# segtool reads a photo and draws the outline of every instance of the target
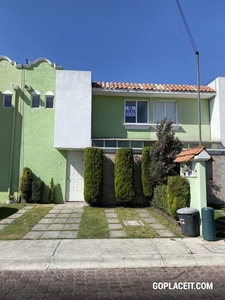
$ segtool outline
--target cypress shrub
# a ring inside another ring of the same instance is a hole
[[[145,147],[142,149],[141,166],[141,179],[142,183],[143,195],[147,198],[151,198],[153,193],[153,188],[151,179],[150,162],[150,147]]]
[[[189,182],[185,177],[179,176],[170,176],[172,177],[168,177],[167,194],[168,208],[168,212],[174,219],[177,216],[176,211],[181,208],[190,206],[190,186]]]
[[[102,197],[103,185],[103,150],[98,148],[95,148],[89,147],[84,149],[84,198],[86,202],[92,206],[96,206],[100,205]]]
[[[126,204],[132,201],[135,195],[134,188],[133,175],[134,177],[134,168],[133,153],[131,148],[122,148],[116,150],[115,159],[114,180],[115,194],[116,200],[118,204]]]
[[[52,203],[56,202],[55,201],[55,188],[53,176],[50,181],[50,188],[49,201]]]
[[[32,184],[32,193],[31,202],[34,203],[39,203],[41,200],[44,186],[44,182],[42,181],[33,181]]]
[[[22,200],[23,200],[29,203],[31,201],[32,191],[32,172],[30,168],[25,167],[23,170],[22,176],[20,182],[20,188]]]
[[[167,195],[167,185],[158,185],[154,190],[154,194],[152,202],[152,205],[166,212],[166,213],[168,212]]]

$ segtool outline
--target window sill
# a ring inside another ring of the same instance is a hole
[[[129,129],[132,130],[132,129],[136,130],[140,129],[145,130],[149,129],[151,125],[147,123],[123,123],[123,125],[125,129]]]
[[[176,131],[180,129],[179,128],[182,126],[179,124],[172,124],[172,131]],[[156,130],[157,130],[157,124],[151,124],[152,127]]]

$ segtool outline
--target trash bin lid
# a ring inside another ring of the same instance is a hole
[[[178,209],[177,212],[179,214],[192,214],[198,212],[198,210],[194,208],[189,207],[185,207],[185,208]]]

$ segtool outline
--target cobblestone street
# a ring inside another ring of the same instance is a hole
[[[129,299],[127,300],[137,299],[225,299],[225,267],[183,267],[179,268],[159,268],[137,269],[86,269],[64,270],[28,271],[0,271],[0,300],[9,299],[13,300],[20,299],[33,299],[37,300],[42,299],[61,299],[65,300],[76,299]],[[183,283],[190,282],[194,282],[193,289],[161,289],[163,284],[159,285],[160,289],[153,289],[154,282],[161,283],[170,283],[172,288],[175,284]],[[197,282],[212,283],[212,289],[197,289]]]

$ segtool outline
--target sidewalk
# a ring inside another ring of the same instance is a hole
[[[32,270],[94,268],[138,268],[161,267],[176,267],[199,266],[225,266],[225,242],[222,240],[211,242],[204,241],[200,238],[186,238],[182,239],[164,238],[158,239],[112,239],[96,240],[98,239],[88,240],[71,239],[63,240],[30,240],[8,241],[0,241],[0,249],[1,253],[0,260],[0,270]]]

